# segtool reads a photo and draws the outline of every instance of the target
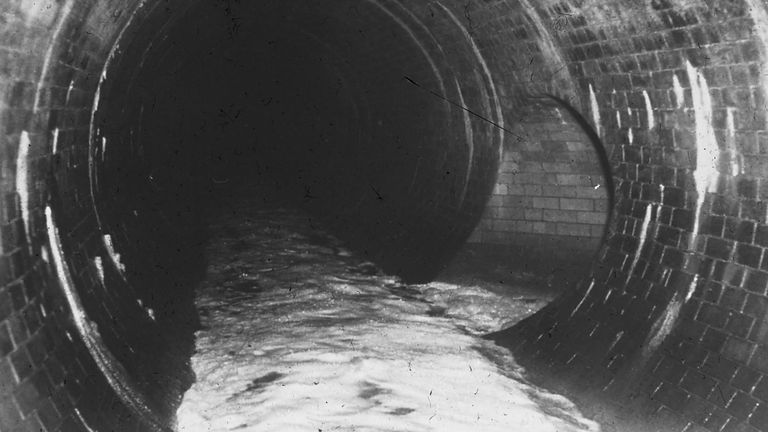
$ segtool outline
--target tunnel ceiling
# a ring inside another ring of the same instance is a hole
[[[221,181],[256,192],[268,185],[288,203],[303,207],[388,270],[412,281],[428,280],[474,228],[496,179],[499,155],[525,144],[526,113],[555,106],[574,112],[609,158],[617,196],[606,242],[583,283],[522,324],[492,336],[551,386],[575,393],[596,418],[606,411],[627,430],[768,431],[768,299],[765,136],[766,44],[768,33],[766,3],[758,0],[617,0],[371,1],[215,2],[88,0],[8,1],[0,7],[1,188],[0,226],[0,430],[170,430],[175,406],[192,377],[187,366],[194,315],[188,288],[204,265],[197,251],[206,238],[200,211],[216,199],[212,184]]]
[[[150,29],[138,28],[123,38],[121,52],[107,68],[94,121],[92,156],[102,161],[93,165],[91,175],[98,216],[109,209],[102,219],[114,222],[111,230],[127,231],[125,217],[153,196],[159,203],[204,188],[209,176],[227,181],[271,183],[288,200],[300,201],[340,230],[340,234],[390,270],[412,280],[427,280],[476,223],[490,188],[503,131],[493,122],[499,116],[489,76],[463,27],[455,24],[443,32],[454,41],[463,61],[453,64],[427,26],[400,4],[338,2],[328,5],[293,2],[289,4],[203,4],[186,12],[185,17],[163,27],[168,30],[149,42]],[[475,107],[473,115],[461,108],[466,105]],[[126,200],[120,190],[135,191]],[[152,222],[141,219],[138,230]],[[157,204],[161,214],[170,211]],[[414,251],[403,258],[402,250]]]

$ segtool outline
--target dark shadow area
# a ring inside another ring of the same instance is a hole
[[[287,4],[265,3],[202,2],[173,21],[159,25],[150,18],[141,22],[108,70],[93,123],[91,150],[91,187],[103,240],[112,253],[104,283],[111,291],[136,294],[131,320],[148,324],[105,339],[152,404],[168,415],[193,380],[188,360],[194,346],[193,333],[199,325],[193,302],[194,287],[205,274],[206,264],[202,251],[208,237],[206,218],[240,196],[262,196],[265,203],[302,209],[365,257],[408,282],[430,281],[466,238],[477,221],[491,187],[497,156],[490,137],[476,132],[474,150],[470,153],[463,138],[468,123],[447,102],[415,88],[402,78],[407,76],[429,88],[439,88],[443,80],[418,42],[379,7],[345,0],[328,5],[304,1]],[[396,63],[378,53],[398,47]],[[100,310],[96,302],[88,310]],[[97,319],[109,322],[108,314]]]

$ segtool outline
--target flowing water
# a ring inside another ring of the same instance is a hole
[[[435,282],[422,285],[405,285],[343,247],[342,243],[319,228],[313,220],[295,211],[250,209],[223,213],[212,222],[212,241],[208,244],[209,269],[195,300],[204,326],[197,334],[196,350],[191,363],[198,379],[185,396],[178,413],[178,431],[506,431],[599,431],[599,425],[583,417],[568,399],[528,384],[509,352],[479,338],[482,334],[514,324],[545,304],[548,299],[529,295],[532,289],[490,289],[482,283]]]

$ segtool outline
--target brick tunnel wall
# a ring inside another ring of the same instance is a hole
[[[154,8],[139,8],[139,1],[3,2],[3,18],[0,54],[3,60],[0,80],[3,84],[0,159],[2,193],[0,243],[0,407],[0,430],[162,430],[172,405],[180,398],[180,384],[163,379],[151,382],[151,374],[169,374],[149,365],[184,368],[183,361],[170,361],[169,353],[175,349],[174,336],[150,316],[110,258],[110,242],[100,233],[88,195],[88,147],[95,90],[112,47],[131,19],[148,20]],[[154,15],[156,29],[171,18]],[[169,2],[166,10],[183,11],[177,4]],[[57,207],[56,220],[49,210]],[[69,266],[63,267],[58,258],[63,258]],[[81,316],[83,307],[91,313]]]
[[[579,394],[582,401],[600,400],[593,413],[598,416],[611,405],[606,400],[620,401],[618,430],[764,430],[768,427],[767,362],[766,281],[761,233],[767,224],[763,190],[766,173],[764,164],[765,104],[764,94],[765,4],[757,2],[653,1],[645,2],[538,2],[534,19],[518,33],[524,41],[545,30],[550,41],[538,44],[544,54],[556,45],[559,57],[550,56],[551,70],[565,65],[576,89],[552,85],[547,76],[540,85],[572,102],[591,122],[604,144],[615,146],[611,159],[618,197],[610,235],[588,277],[576,292],[564,296],[513,330],[493,336],[512,349],[523,362],[543,372],[543,379]],[[532,12],[530,5],[523,1],[496,7]]]
[[[420,38],[446,33],[470,36],[450,46],[442,67],[461,69],[464,78],[489,73],[492,93],[479,84],[470,102],[493,114],[493,106],[481,107],[496,94],[504,117],[490,119],[502,126],[526,123],[520,109],[548,94],[588,120],[598,140],[610,151],[616,197],[607,240],[584,283],[517,327],[492,336],[548,384],[576,394],[595,417],[606,409],[618,416],[618,430],[768,431],[768,275],[766,189],[765,61],[768,38],[768,11],[759,0],[570,0],[556,1],[500,0],[464,3],[380,2],[403,12],[398,17]],[[0,285],[0,430],[163,430],[169,423],[149,416],[173,405],[170,394],[152,394],[143,335],[166,334],[123,281],[113,252],[88,207],[88,145],[96,86],[112,47],[131,17],[154,30],[183,15],[177,3],[149,2],[135,10],[139,2],[70,0],[62,2],[5,1],[2,28],[0,185],[2,189]],[[72,285],[99,329],[72,310]],[[493,158],[469,159],[489,172],[497,172]],[[116,387],[113,379],[128,376],[129,388]],[[520,146],[508,132],[503,148]],[[75,272],[62,272],[61,255]],[[467,130],[458,128],[454,134],[467,142]],[[124,330],[129,325],[147,329],[133,334]],[[163,346],[166,340],[153,338],[149,345]],[[106,352],[92,349],[100,338]],[[458,121],[465,121],[460,111],[451,111]],[[57,207],[56,220],[45,209]]]
[[[536,104],[528,109],[524,124],[518,125],[520,138],[504,149],[495,187],[481,220],[468,242],[473,243],[510,246],[526,249],[525,253],[537,260],[547,256],[569,261],[575,256],[588,257],[598,249],[604,234],[608,217],[609,198],[603,171],[594,144],[582,128],[567,112],[556,107]]]

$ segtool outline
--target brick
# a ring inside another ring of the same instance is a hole
[[[559,203],[559,208],[565,210],[575,210],[592,211],[594,208],[593,200],[589,199],[560,198]]]
[[[492,207],[500,207],[502,204],[502,196],[498,195],[494,195],[496,196],[491,196],[488,202],[487,201],[487,206]]]
[[[749,362],[749,366],[765,374],[768,374],[768,347],[764,346],[757,346]]]
[[[600,178],[598,183],[593,186],[589,187],[580,187],[576,188],[575,193],[575,197],[580,198],[604,199],[607,197],[607,193],[605,189],[602,185],[602,178]]]
[[[723,328],[728,321],[729,313],[725,310],[708,303],[703,303],[700,308],[696,318],[698,320],[709,325],[719,328]]]
[[[768,425],[768,403],[760,403],[755,409],[752,415],[749,420],[750,424],[755,427],[762,430],[764,428]]]
[[[725,345],[728,339],[728,335],[714,328],[710,327],[705,332],[701,342],[701,347],[710,351],[716,352],[720,352]]]
[[[592,224],[597,225],[601,225],[605,223],[606,218],[606,214],[601,212],[579,212],[575,214],[577,216],[576,220],[580,223]]]
[[[542,194],[542,190],[541,186],[537,185],[525,185],[524,190],[525,195],[528,196],[541,196]]]
[[[573,193],[575,197],[575,188],[568,188],[555,185],[543,185],[542,188],[542,196],[547,197],[554,197],[571,196],[567,194]]]
[[[498,184],[494,186],[493,194],[496,195],[506,195],[508,191],[507,186],[506,184]]]
[[[757,294],[764,295],[768,292],[768,273],[764,272],[756,271],[749,271],[744,282],[744,288],[747,290]]]
[[[513,231],[517,229],[516,222],[511,220],[494,220],[492,229],[495,231]]]
[[[754,370],[745,366],[738,367],[738,369],[732,380],[732,385],[737,388],[747,393],[751,393],[753,388],[760,378],[761,374]],[[760,394],[755,396],[760,397]]]
[[[742,310],[744,313],[755,318],[760,318],[764,316],[766,311],[768,307],[768,298],[750,293],[747,296],[745,304]]]
[[[14,349],[14,345],[11,337],[9,329],[5,322],[0,322],[0,358],[4,357]]]
[[[543,211],[542,220],[550,222],[567,222],[574,221],[576,214],[577,213],[563,210],[557,210],[545,209]]]
[[[581,236],[586,237],[590,236],[590,230],[589,225],[577,224],[561,223],[557,223],[557,234],[561,235],[574,236]]]
[[[508,195],[506,196],[501,196],[501,203],[500,207],[504,207],[508,208],[504,210],[504,212],[513,211],[516,209],[521,209],[525,207],[531,205],[528,203],[532,203],[532,198],[527,197],[523,197],[513,196]]]
[[[16,427],[20,424],[22,420],[22,416],[14,403],[0,403],[0,426],[1,430],[16,430]]]
[[[720,431],[730,418],[730,416],[723,410],[717,409],[713,409],[709,416],[705,421],[704,426],[711,430],[715,430]]]
[[[737,313],[731,313],[726,326],[726,330],[731,334],[740,337],[745,338],[749,335],[755,320],[749,316]]]
[[[712,377],[722,382],[729,382],[736,372],[739,366],[736,362],[727,359],[718,355],[710,355],[705,362],[701,369],[704,374]]]
[[[755,347],[755,345],[745,340],[733,337],[727,338],[727,340],[722,352],[724,356],[738,362],[745,362],[750,358]]]
[[[495,219],[506,220],[518,220],[525,219],[525,215],[526,209],[519,207],[500,207],[496,209]]]
[[[756,406],[756,401],[746,394],[742,392],[737,392],[726,408],[729,413],[738,419],[742,421],[746,419]]]
[[[763,249],[762,248],[742,243],[738,243],[736,249],[734,257],[737,262],[744,265],[756,268],[759,267],[761,261]]]
[[[764,375],[762,376],[758,373],[750,369],[744,368],[748,373],[744,380],[746,389],[743,391],[747,392],[751,391],[754,396],[764,403],[768,403],[768,377]]]
[[[715,380],[699,372],[689,370],[685,375],[680,383],[680,387],[702,398],[706,398],[715,387]]]
[[[607,199],[594,199],[593,202],[594,210],[600,212],[608,212],[609,210],[608,205],[609,207],[609,203]]]
[[[706,247],[705,251],[706,255],[711,257],[725,260],[729,260],[733,249],[733,244],[730,242],[722,239],[709,237],[707,240]]]
[[[585,175],[567,174],[556,174],[557,183],[561,185],[574,186],[594,186],[602,182],[602,178],[594,176]]]
[[[545,209],[560,209],[560,201],[558,198],[554,198],[534,197],[533,200],[533,204],[534,208]]]
[[[679,362],[667,358],[663,358],[656,367],[654,371],[655,375],[671,383],[676,384],[680,381],[685,373],[685,367]]]
[[[542,220],[542,210],[540,209],[525,209],[524,212],[524,219],[530,221],[538,221]]]
[[[19,349],[11,353],[9,357],[13,369],[20,381],[22,381],[31,375],[34,370],[34,367],[25,349]]]

